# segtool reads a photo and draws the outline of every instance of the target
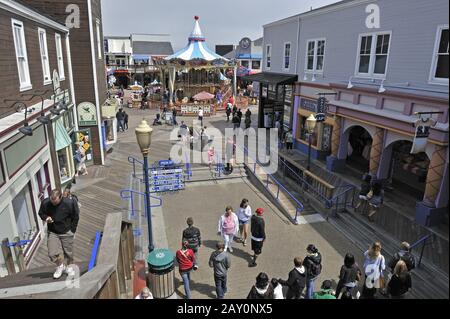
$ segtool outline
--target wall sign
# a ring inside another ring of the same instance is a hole
[[[96,107],[95,105],[89,102],[83,102],[78,105],[77,109],[79,126],[96,126],[98,123]]]
[[[301,98],[300,102],[300,106],[301,108],[315,113],[317,110],[317,101],[313,100],[312,100]]]
[[[437,123],[431,118],[422,118],[415,123],[416,129],[416,133],[411,152],[411,154],[416,154],[427,151],[426,150],[427,142],[428,142],[428,138],[430,134],[430,127],[434,126]]]

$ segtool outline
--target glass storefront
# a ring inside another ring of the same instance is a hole
[[[37,233],[38,229],[37,224],[37,218],[34,209],[31,194],[31,186],[29,182],[19,193],[13,200],[12,203],[15,218],[17,226],[18,236],[21,240],[32,240]]]
[[[59,169],[61,181],[62,185],[66,183],[72,179],[75,173],[75,171],[73,159],[71,154],[73,153],[72,151],[72,147],[71,145],[57,152],[58,158]]]

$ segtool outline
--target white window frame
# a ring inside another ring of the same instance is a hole
[[[429,84],[445,85],[449,85],[449,79],[441,78],[437,78],[435,77],[438,60],[439,51],[440,42],[442,34],[442,30],[449,29],[449,25],[448,24],[446,25],[439,25],[437,29],[436,34],[435,43],[433,51],[432,62],[429,78]]]
[[[18,74],[20,86],[20,92],[31,90],[32,88],[30,73],[29,68],[29,61],[28,59],[26,43],[24,26],[23,22],[13,19],[12,18],[11,22],[13,34],[13,38],[15,47],[15,52],[18,71]],[[20,65],[18,53],[18,45],[17,40],[15,33],[15,29],[16,25],[20,27],[21,41],[22,39],[21,45],[23,50],[24,56],[23,55],[24,63],[24,68],[23,72],[25,76],[25,80],[20,78]]]
[[[289,71],[291,67],[292,48],[292,43],[290,42],[285,42],[283,45],[283,52],[282,63],[282,67],[283,71]],[[289,64],[287,68],[285,67],[286,51],[286,45],[289,45]]]
[[[96,37],[97,41],[98,59],[101,60],[102,58],[102,48],[103,44],[101,40],[100,19],[96,19]]]
[[[64,81],[65,79],[64,57],[64,56],[62,48],[62,39],[61,34],[57,33],[55,33],[55,37],[56,55],[57,59],[58,71],[60,77],[60,81]]]
[[[43,75],[44,85],[48,85],[52,83],[52,77],[50,73],[50,66],[48,50],[46,30],[42,28],[38,28],[39,50],[41,58],[42,67]],[[41,34],[43,35],[42,38],[42,42],[41,39]]]
[[[265,48],[266,59],[265,64],[265,68],[268,70],[270,70],[272,65],[272,46],[271,44],[267,44]],[[268,66],[268,63],[270,63],[270,66]],[[270,62],[269,60],[270,57]]]
[[[385,80],[387,76],[389,64],[391,48],[392,40],[392,31],[381,31],[379,32],[375,32],[359,34],[357,49],[356,61],[355,68],[355,77],[374,79],[378,79]],[[380,35],[389,35],[389,45],[387,55],[386,66],[384,74],[376,74],[374,73],[376,57],[376,47],[379,34]],[[362,38],[368,36],[372,36],[371,50],[370,54],[369,69],[368,73],[359,73],[360,59],[360,53]]]
[[[327,42],[326,38],[317,38],[315,39],[309,39],[306,41],[305,68],[304,66],[305,72],[305,73],[310,74],[323,74],[325,68],[326,48]],[[318,44],[319,41],[324,41],[324,48],[323,63],[322,70],[317,70]],[[314,52],[313,65],[313,69],[311,70],[308,69],[308,59],[309,55],[308,54],[309,48],[309,44],[310,42],[314,42]]]

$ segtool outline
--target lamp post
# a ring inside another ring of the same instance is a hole
[[[317,121],[314,115],[312,113],[309,118],[306,121],[306,127],[308,134],[309,145],[308,152],[308,161],[307,170],[310,171],[311,156],[312,140],[312,135],[314,132],[317,122]]]
[[[151,211],[150,194],[150,190],[148,166],[148,156],[150,149],[152,133],[153,130],[148,124],[144,119],[136,129],[135,132],[137,140],[139,146],[144,159],[144,168],[145,194],[145,211],[147,216],[149,244],[148,247],[150,253],[154,250],[153,237],[152,232]]]

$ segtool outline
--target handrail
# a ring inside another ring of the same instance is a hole
[[[420,267],[424,252],[424,251],[426,244],[427,240],[432,237],[434,238],[435,235],[434,234],[430,234],[420,239],[416,242],[410,246],[410,250],[414,249],[414,248],[423,243],[420,255],[419,261],[417,267]]]
[[[131,201],[131,217],[134,217],[136,211],[134,205],[134,194],[140,195],[145,197],[146,195],[145,193],[134,191],[136,190],[127,189],[125,189],[120,192],[120,196],[122,200],[126,200],[130,199]],[[154,196],[153,197],[150,193],[150,198],[151,198],[155,199],[159,201],[159,204],[151,206],[149,207],[154,208],[162,206],[162,199],[158,197]],[[124,195],[128,192],[131,194],[128,196]]]
[[[139,160],[132,156],[129,156],[128,158],[128,162],[132,164],[133,164],[133,177],[137,178],[136,177],[136,162],[142,165],[143,166],[144,166],[144,162]]]
[[[271,174],[266,173],[267,177],[267,182],[265,187],[269,190],[268,183],[269,185],[269,176],[278,186],[278,190],[276,199],[279,200],[279,196],[280,188],[297,204],[296,210],[296,214],[294,218],[292,218],[292,222],[295,224],[299,224],[298,223],[297,219],[299,214],[304,211],[304,205],[292,194],[288,191],[284,185],[280,182]],[[249,155],[248,149],[244,146],[243,147],[244,151],[246,155],[252,159],[255,163],[254,164],[254,172],[256,175],[256,165],[258,165],[265,171],[263,165],[257,160],[253,158]]]
[[[92,249],[91,257],[90,260],[88,268],[88,271],[91,271],[95,266],[99,248],[100,244],[101,236],[101,232],[96,232],[96,235],[94,245]]]

